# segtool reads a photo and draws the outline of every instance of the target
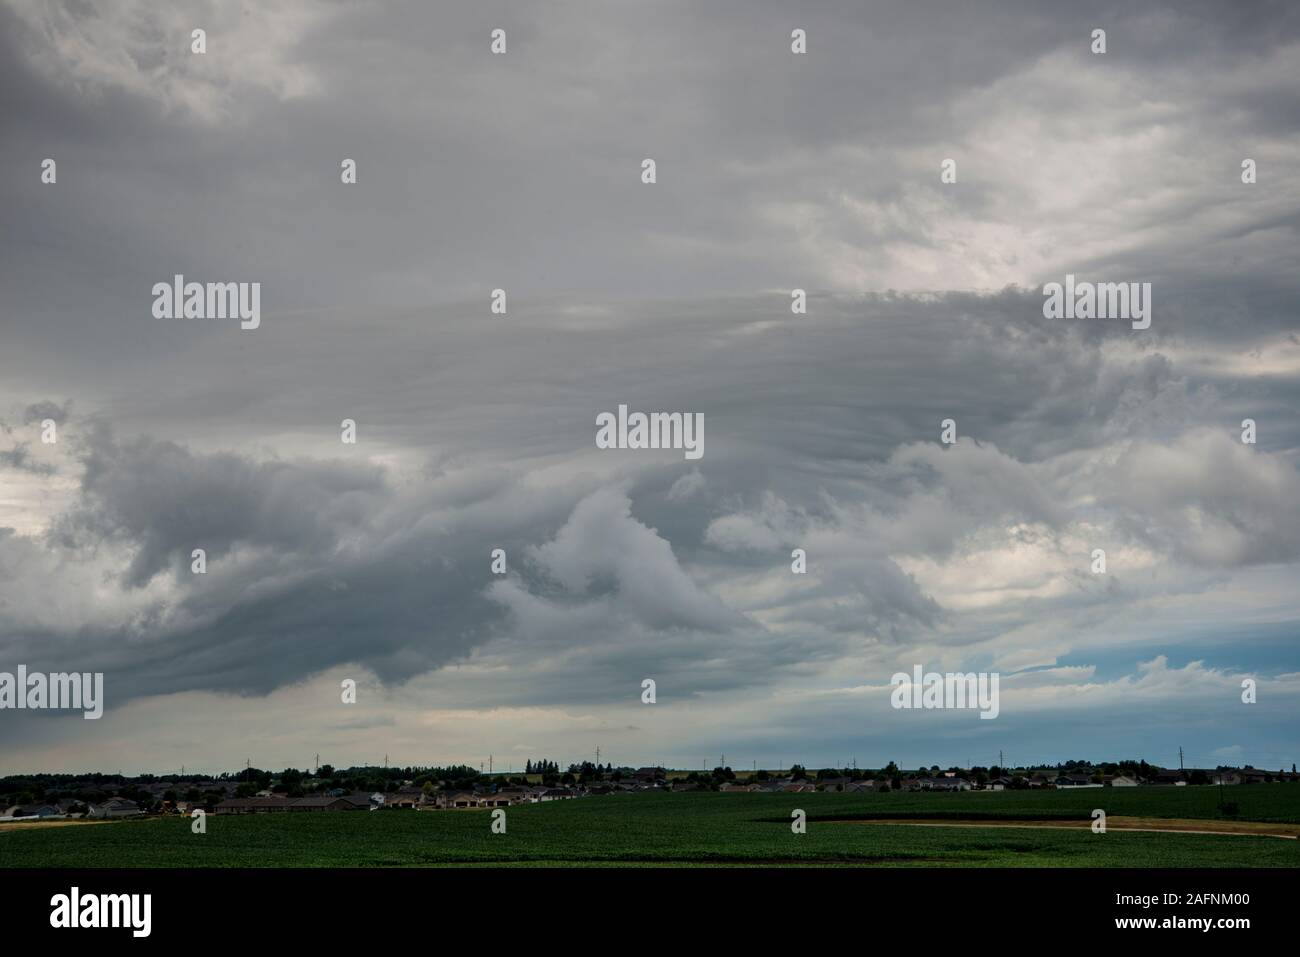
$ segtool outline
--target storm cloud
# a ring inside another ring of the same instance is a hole
[[[490,752],[582,758],[598,740],[616,762],[689,761],[724,750],[756,760],[984,762],[1001,746],[1034,758],[1168,756],[1168,733],[1194,725],[1188,751],[1275,766],[1288,754],[1298,707],[1299,402],[1300,15],[1287,3],[1143,5],[661,3],[595,10],[588,4],[283,3],[273,7],[0,1],[0,281],[0,658],[39,670],[104,671],[108,709],[100,723],[4,714],[0,734],[11,761],[34,771],[109,754],[121,766],[236,764],[257,724],[278,729],[254,761],[281,766],[333,747],[336,766],[387,752],[406,763],[471,760]],[[913,665],[1002,671],[1005,703],[993,730],[887,708],[888,676]],[[151,317],[151,287],[174,277],[262,283],[262,326]],[[704,415],[707,453],[596,450],[595,416],[619,406]],[[1040,287],[1065,278],[1153,283],[1153,324],[1044,318]],[[1246,714],[1235,693],[1244,674],[1263,681],[1260,707]],[[363,682],[355,714],[337,699],[342,676]],[[507,55],[488,52],[494,27],[508,31]],[[657,680],[659,704],[640,704],[642,679]],[[807,30],[808,54],[790,54],[792,28]],[[192,28],[207,29],[208,53],[190,54]],[[794,288],[808,290],[808,314],[791,314]],[[507,315],[489,311],[494,288],[508,291]],[[57,159],[57,184],[41,183],[42,159]],[[1096,27],[1107,29],[1107,54],[1089,52]],[[357,161],[357,184],[340,183],[342,160]],[[645,157],[658,162],[654,186],[639,181]],[[1257,161],[1258,182],[1241,182],[1242,159]],[[957,183],[939,181],[943,159],[956,160]]]

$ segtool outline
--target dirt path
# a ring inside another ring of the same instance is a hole
[[[1107,831],[1133,831],[1270,837],[1295,840],[1300,836],[1300,825],[1271,823],[1108,816],[1106,822]],[[1055,820],[1017,820],[1007,819],[993,820],[931,819],[875,819],[830,821],[818,823],[934,827],[1088,829],[1092,820],[1065,821]]]
[[[109,823],[105,820],[96,820],[39,819],[35,820],[24,820],[0,822],[0,834],[11,831],[73,826],[90,825]]]

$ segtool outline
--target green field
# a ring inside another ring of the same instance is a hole
[[[0,824],[0,867],[167,867],[523,865],[753,865],[1179,867],[1300,867],[1300,841],[1271,837],[1072,830],[1025,827],[924,827],[859,823],[872,817],[927,820],[1088,821],[1095,806],[1114,816],[1217,820],[1218,788],[1185,788],[938,794],[731,794],[709,793],[620,795],[510,808],[506,835],[491,834],[489,811],[396,812],[209,816],[207,835],[192,835],[188,819],[177,817],[21,830]],[[1300,824],[1300,784],[1228,788],[1228,799],[1239,804],[1238,820]],[[792,835],[788,821],[794,807],[808,812],[807,834]]]

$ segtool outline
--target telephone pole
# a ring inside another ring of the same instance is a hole
[[[1183,753],[1183,749],[1180,745],[1179,749],[1180,767],[1180,773],[1184,768]]]

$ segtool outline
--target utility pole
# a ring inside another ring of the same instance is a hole
[[[489,774],[491,774],[493,770],[493,757],[490,753],[488,766]]]
[[[1003,759],[1003,752],[1000,748],[999,753],[999,769],[1005,771],[1005,765]]]
[[[600,749],[598,745],[596,748],[596,765],[599,769],[600,761]]]
[[[1182,772],[1184,768],[1183,753],[1183,749],[1180,745],[1179,749],[1180,767],[1180,772]]]
[[[315,756],[315,771],[318,775],[320,766],[319,757],[319,752]]]

